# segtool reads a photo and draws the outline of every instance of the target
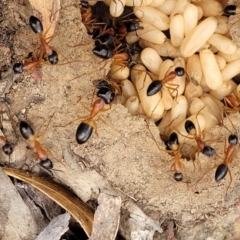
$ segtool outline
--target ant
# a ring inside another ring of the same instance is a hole
[[[210,146],[206,145],[206,144],[202,139],[201,137],[197,135],[197,131],[195,126],[193,122],[189,120],[186,120],[185,125],[185,129],[189,135],[193,137],[195,139],[198,146],[198,149],[205,155],[211,158],[212,158],[216,157],[216,153],[215,149]]]
[[[43,55],[43,58],[45,53],[47,56],[47,58],[51,64],[56,64],[58,61],[58,56],[57,52],[50,47],[47,42],[47,40],[45,36],[45,34],[43,34],[43,27],[41,22],[38,18],[34,16],[30,16],[29,21],[30,26],[34,33],[39,34],[40,44],[40,50],[38,59],[41,59]]]
[[[32,142],[34,143],[36,151],[36,155],[37,157],[40,161],[39,165],[46,169],[51,169],[53,168],[53,164],[52,162],[49,158],[48,159],[47,152],[50,152],[50,150],[43,148],[40,142],[43,137],[44,137],[45,133],[40,137],[35,136],[34,132],[32,128],[27,122],[23,121],[21,121],[20,124],[20,132],[23,138],[25,138],[27,141]],[[53,113],[53,115],[49,121],[45,131],[46,132],[51,120],[54,115]]]
[[[186,171],[184,164],[180,161],[182,155],[180,151],[180,146],[177,134],[174,132],[171,133],[168,139],[164,142],[166,146],[166,150],[160,149],[157,143],[157,142],[149,128],[149,126],[147,123],[147,127],[153,139],[157,146],[160,151],[165,151],[169,153],[173,153],[174,157],[173,159],[174,161],[170,169],[173,169],[174,171],[174,179],[177,181],[181,181],[183,180],[182,167],[186,173]]]
[[[239,141],[237,135],[233,134],[232,134],[228,137],[228,141],[229,145],[227,149],[225,158],[222,164],[219,165],[216,170],[215,175],[215,179],[217,182],[223,179],[226,175],[228,171],[228,164],[231,163],[234,156],[236,152],[236,147]],[[229,173],[231,181],[230,183],[231,185],[232,179],[232,178],[230,170],[229,169]],[[230,184],[228,187],[229,188]]]
[[[86,143],[91,136],[94,128],[96,134],[98,135],[97,132],[97,127],[96,123],[94,119],[100,111],[104,111],[105,101],[101,98],[96,100],[95,101],[93,104],[92,109],[89,115],[87,116],[79,117],[76,119],[61,127],[65,127],[76,121],[80,119],[84,119],[79,125],[76,132],[76,140],[78,144],[82,144]]]
[[[164,84],[172,80],[177,76],[181,77],[182,76],[186,73],[185,72],[184,68],[180,67],[178,67],[174,69],[176,70],[170,72],[164,79],[160,80],[154,80],[149,86],[147,90],[147,96],[151,96],[155,94],[161,90]]]
[[[225,104],[224,108],[225,112],[230,113],[235,113],[239,111],[240,111],[240,103],[238,99],[236,99],[233,95],[229,95],[225,97],[224,98],[223,100]]]

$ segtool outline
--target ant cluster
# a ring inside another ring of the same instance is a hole
[[[44,62],[48,62],[53,65],[58,63],[58,54],[52,47],[48,45],[48,41],[51,39],[46,38],[47,31],[44,32],[42,23],[37,17],[33,16],[32,15],[29,19],[29,24],[34,33],[38,35],[39,39],[39,44],[34,51],[29,53],[27,58],[23,62],[15,63],[13,66],[13,72],[17,74],[22,73],[26,71],[30,71],[30,72],[35,79],[40,80],[41,80],[41,78],[37,72],[35,68],[39,66]]]
[[[98,31],[94,38],[96,43],[93,53],[102,58],[113,60],[110,70],[106,78],[112,86],[116,88],[113,83],[117,85],[122,104],[127,107],[132,115],[144,114],[157,122],[161,137],[165,142],[167,150],[174,154],[174,161],[173,166],[176,180],[182,180],[182,165],[180,158],[183,154],[182,146],[186,145],[195,148],[194,154],[201,152],[211,158],[216,158],[216,151],[211,146],[206,144],[207,140],[206,136],[208,130],[221,123],[224,115],[240,111],[240,89],[233,79],[239,72],[239,51],[237,47],[229,37],[229,15],[238,14],[238,6],[230,5],[224,8],[220,2],[215,0],[190,1],[186,0],[180,1],[175,0],[117,1],[104,1],[110,7],[110,12],[113,17],[119,17],[123,12],[125,6],[132,6],[135,18],[107,28],[106,22],[100,24],[95,20],[86,17],[86,12],[92,13],[91,7],[82,1],[82,12],[83,22],[88,30],[93,29]],[[231,162],[238,144],[238,135],[230,135],[228,140],[229,144],[224,162],[217,168],[215,180],[220,181],[228,171],[227,165]],[[137,42],[142,49],[138,63],[132,67],[129,63],[131,58],[130,49],[119,48],[119,44],[128,46]],[[125,55],[123,50],[128,58],[120,57]]]
[[[214,0],[209,1],[167,0],[158,1],[152,0],[141,1],[131,0],[122,1],[109,0],[111,14],[115,17],[121,16],[125,5],[133,7],[134,19],[117,21],[110,26],[105,23],[99,23],[93,18],[92,9],[87,1],[81,1],[82,20],[95,42],[93,53],[103,59],[112,59],[111,67],[106,79],[99,80],[94,84],[97,90],[97,97],[88,116],[78,118],[65,125],[66,126],[79,119],[83,119],[76,131],[76,140],[78,144],[85,144],[92,135],[94,129],[97,134],[97,126],[95,120],[99,113],[104,110],[105,105],[111,104],[117,95],[120,95],[122,104],[127,107],[131,114],[145,114],[156,122],[160,121],[159,128],[160,134],[166,145],[166,150],[174,154],[174,161],[172,165],[174,171],[174,180],[182,181],[184,166],[180,159],[183,154],[182,146],[187,145],[211,158],[217,158],[216,150],[206,143],[205,132],[220,123],[225,113],[239,112],[240,100],[240,89],[232,79],[239,71],[237,66],[239,62],[238,50],[234,43],[226,36],[229,30],[228,23],[228,17],[233,11],[230,6],[224,9],[220,3]],[[31,16],[29,22],[32,29],[39,36],[39,44],[36,48],[23,63],[16,63],[13,67],[15,73],[29,71],[37,77],[36,67],[47,61],[51,64],[56,64],[58,60],[58,54],[48,43],[41,21],[37,17]],[[41,147],[42,138],[35,135],[33,130],[27,122],[20,121],[20,134],[28,141],[34,143],[36,154],[41,166],[48,169],[52,168],[53,164],[47,155],[48,149]],[[228,165],[232,160],[238,144],[238,136],[230,135],[228,140],[229,144],[224,162],[218,166],[215,179],[218,181],[224,178],[228,171]],[[137,64],[131,67],[131,45],[136,41],[143,49]],[[5,153],[10,155],[12,151],[6,139],[1,136],[0,145]],[[210,10],[207,9],[214,3],[215,8]]]

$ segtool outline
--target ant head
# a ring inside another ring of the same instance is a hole
[[[185,122],[185,130],[186,130],[188,134],[192,135],[196,135],[197,131],[196,133],[196,129],[195,126],[192,121],[188,120]]]
[[[142,28],[139,24],[139,22],[137,21],[131,20],[133,21],[129,21],[124,24],[126,26],[127,32],[132,32],[136,31],[141,28]]]
[[[53,65],[58,63],[58,55],[56,51],[54,50],[52,50],[52,54],[50,55],[48,55],[48,59],[51,64],[53,64]]]
[[[236,10],[237,6],[235,5],[230,5],[226,6],[223,10],[224,14],[229,15],[235,15],[236,14]]]
[[[97,96],[102,99],[104,100],[105,104],[109,104],[114,100],[115,94],[114,88],[110,85],[108,86],[110,87],[104,87],[100,88],[98,92],[97,91]]]
[[[80,0],[82,1],[80,3],[81,7],[85,8],[89,8],[90,6],[88,2],[89,1],[84,0]]]
[[[231,134],[230,136],[229,134],[228,140],[229,144],[233,145],[237,145],[238,143],[238,138],[235,134]]]
[[[99,57],[104,59],[108,59],[113,57],[114,53],[113,49],[108,47],[108,46],[102,44],[97,46],[92,50],[93,53]]]
[[[177,181],[182,181],[183,177],[183,174],[181,173],[174,173],[174,179]]]
[[[217,169],[215,173],[215,180],[218,181],[219,181],[225,177],[228,171],[228,167],[224,164],[220,164]]]
[[[149,86],[147,90],[147,96],[151,96],[155,94],[161,90],[162,88],[162,84],[160,80],[156,80],[152,82]]]
[[[43,26],[41,22],[37,17],[33,16],[32,15],[29,19],[29,23],[31,28],[34,32],[35,33],[41,34],[43,31]]]
[[[30,125],[26,122],[25,121],[21,121],[20,124],[20,130],[21,134],[25,139],[29,139],[30,137],[34,135],[34,132]]]
[[[215,149],[210,146],[207,146],[207,145],[203,148],[202,152],[203,154],[211,158],[216,156],[216,152]]]
[[[44,160],[41,160],[39,164],[39,165],[44,168],[47,169],[52,169],[53,168],[53,164],[51,160],[48,158]]]
[[[185,73],[185,72],[184,68],[180,67],[176,67],[178,68],[175,68],[175,73],[176,71],[177,76],[179,76],[179,77],[184,75]]]
[[[101,44],[109,47],[110,48],[114,48],[114,41],[115,39],[113,35],[109,34],[103,34],[105,35],[101,35],[96,41],[95,44],[96,46],[101,45]]]
[[[3,152],[7,155],[10,155],[13,151],[13,150],[12,146],[8,143],[7,143],[3,146],[2,147]]]
[[[23,71],[23,64],[21,63],[16,63],[13,65],[13,69],[14,73],[19,74],[17,73],[22,73]]]

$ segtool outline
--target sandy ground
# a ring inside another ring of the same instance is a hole
[[[60,60],[56,66],[42,65],[40,69],[42,81],[37,81],[27,74],[21,76],[14,75],[10,69],[7,76],[4,80],[14,82],[7,96],[10,102],[11,113],[17,121],[22,120],[29,122],[36,133],[40,129],[39,136],[43,133],[50,118],[54,114],[42,143],[49,150],[49,156],[54,162],[53,174],[55,179],[70,187],[86,202],[91,199],[96,199],[100,192],[107,192],[110,188],[116,193],[121,190],[127,199],[130,195],[135,203],[150,217],[165,229],[170,220],[174,220],[178,228],[177,239],[238,239],[240,209],[238,193],[240,189],[239,165],[238,160],[240,156],[238,152],[229,167],[233,179],[226,196],[226,190],[230,183],[229,173],[220,183],[215,182],[214,176],[217,165],[221,163],[225,155],[224,150],[224,139],[231,133],[223,127],[216,126],[212,131],[215,140],[211,145],[216,148],[218,155],[217,159],[210,159],[200,154],[196,162],[181,160],[185,167],[184,182],[176,182],[173,178],[173,173],[170,169],[173,162],[172,157],[163,150],[164,146],[160,139],[157,127],[150,121],[150,129],[159,143],[159,149],[155,144],[148,129],[145,117],[139,116],[131,116],[121,104],[113,104],[109,110],[101,113],[101,118],[96,118],[98,137],[95,132],[86,144],[78,145],[75,139],[75,134],[77,127],[81,121],[80,117],[88,115],[89,111],[83,106],[90,108],[92,95],[94,90],[93,80],[103,78],[109,70],[103,61],[92,54],[93,43],[86,33],[86,29],[81,22],[80,10],[72,6],[61,10],[59,21],[56,28],[56,36],[52,39],[51,44],[59,52]],[[29,6],[18,6],[10,2],[8,10],[17,24],[17,29],[13,44],[14,57],[20,61],[31,49],[33,39],[24,37],[27,35],[34,36],[26,23],[31,13]],[[21,137],[17,126],[17,134],[5,132],[11,142],[16,143],[11,159],[11,165],[18,168],[25,164],[37,170],[33,154],[27,154],[28,158],[25,162],[28,143]],[[227,117],[223,123],[234,133],[234,127],[239,125],[239,112],[231,116],[233,127]],[[9,159],[0,151],[1,163],[8,163]],[[165,239],[165,234],[155,233],[155,239]],[[78,118],[77,121],[65,127],[60,127]],[[4,125],[10,124],[6,119]],[[80,45],[89,41],[88,45]]]

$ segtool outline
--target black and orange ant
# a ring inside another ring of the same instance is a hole
[[[94,130],[97,135],[98,135],[97,131],[97,127],[96,123],[94,119],[98,114],[99,112],[104,111],[105,102],[102,98],[95,100],[94,104],[93,102],[92,108],[89,115],[85,116],[81,116],[70,122],[60,127],[65,127],[80,119],[84,119],[79,125],[76,131],[76,140],[78,144],[83,144],[88,141],[88,140],[91,136]],[[88,107],[83,106],[86,108]]]
[[[48,157],[47,152],[51,153],[49,149],[42,147],[41,143],[40,143],[44,136],[49,126],[51,120],[53,116],[52,116],[49,121],[46,128],[45,133],[40,137],[36,136],[32,128],[27,122],[23,121],[20,122],[20,132],[23,138],[25,138],[27,141],[35,143],[34,144],[34,145],[36,152],[36,156],[40,161],[39,165],[46,169],[51,169],[53,168],[53,164],[51,160]]]
[[[174,69],[176,70],[170,72],[164,79],[160,80],[154,80],[149,86],[147,90],[147,96],[151,96],[162,90],[163,84],[164,84],[172,80],[177,76],[182,77],[180,76],[184,76],[185,72],[184,68],[180,67],[178,67]]]
[[[216,153],[215,149],[210,146],[206,145],[206,143],[202,140],[201,136],[198,136],[196,127],[195,127],[194,123],[190,120],[186,120],[185,125],[185,129],[189,135],[187,136],[194,138],[196,142],[198,147],[198,151],[200,150],[203,154],[211,158],[212,158],[216,157]]]

